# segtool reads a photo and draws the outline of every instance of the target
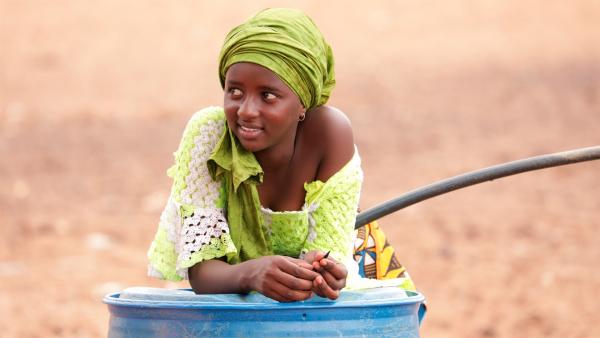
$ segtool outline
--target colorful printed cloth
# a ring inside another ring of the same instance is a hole
[[[380,228],[377,222],[375,221],[356,229],[356,237],[354,251],[354,258],[358,265],[360,275],[365,278],[380,280],[399,279],[405,279],[400,285],[403,289],[415,291],[415,287],[409,275],[404,266],[402,266],[396,257],[394,248],[389,244],[384,233]]]
[[[360,276],[364,278],[379,280],[387,280],[404,281],[398,286],[406,290],[417,291],[409,275],[404,266],[402,266],[396,257],[394,248],[388,242],[385,235],[376,221],[374,221],[356,230],[356,238],[354,252],[354,259],[358,263]],[[418,313],[419,323],[421,323],[426,313],[427,309],[426,304],[422,303],[419,308]]]

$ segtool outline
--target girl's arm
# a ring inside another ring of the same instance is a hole
[[[191,286],[195,293],[247,293],[251,291],[257,291],[268,297],[281,302],[298,301],[310,298],[312,294],[313,282],[320,274],[312,270],[312,266],[303,260],[282,256],[266,256],[234,265],[216,259],[200,262],[191,267],[188,272]]]

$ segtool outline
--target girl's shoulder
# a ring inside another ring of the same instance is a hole
[[[189,167],[190,163],[197,161],[206,161],[217,144],[226,126],[224,113],[222,107],[208,107],[195,112],[187,123],[180,141],[179,147],[174,154],[176,164],[168,170],[168,175],[173,177],[177,174],[173,170],[180,170],[179,176],[185,176],[190,172]]]
[[[352,127],[349,118],[339,109],[329,106],[319,106],[307,113],[302,127],[305,141],[310,148],[319,153],[320,160],[316,179],[320,180],[324,182],[342,168],[352,159],[355,150]]]
[[[224,111],[222,107],[214,106],[209,106],[198,111],[194,113],[187,123],[186,129],[191,128],[197,128],[204,125],[213,125],[215,124],[220,125],[225,123],[225,116]]]
[[[180,150],[194,147],[194,145],[198,145],[198,139],[200,138],[204,147],[209,147],[216,144],[226,125],[224,112],[222,107],[211,106],[211,107],[204,108],[194,113],[187,123],[180,144]]]

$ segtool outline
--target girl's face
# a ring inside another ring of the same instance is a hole
[[[273,148],[279,145],[293,145],[295,133],[300,115],[305,111],[299,97],[271,70],[253,63],[242,62],[231,65],[226,73],[224,93],[224,108],[229,127],[239,140],[242,146],[248,151],[257,152]]]

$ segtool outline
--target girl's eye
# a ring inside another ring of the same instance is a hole
[[[263,98],[268,101],[271,101],[277,98],[278,97],[274,94],[269,92],[264,92],[263,94]]]
[[[236,97],[240,97],[242,96],[242,92],[241,90],[236,88],[233,88],[229,90],[229,91],[231,95],[231,96]]]

